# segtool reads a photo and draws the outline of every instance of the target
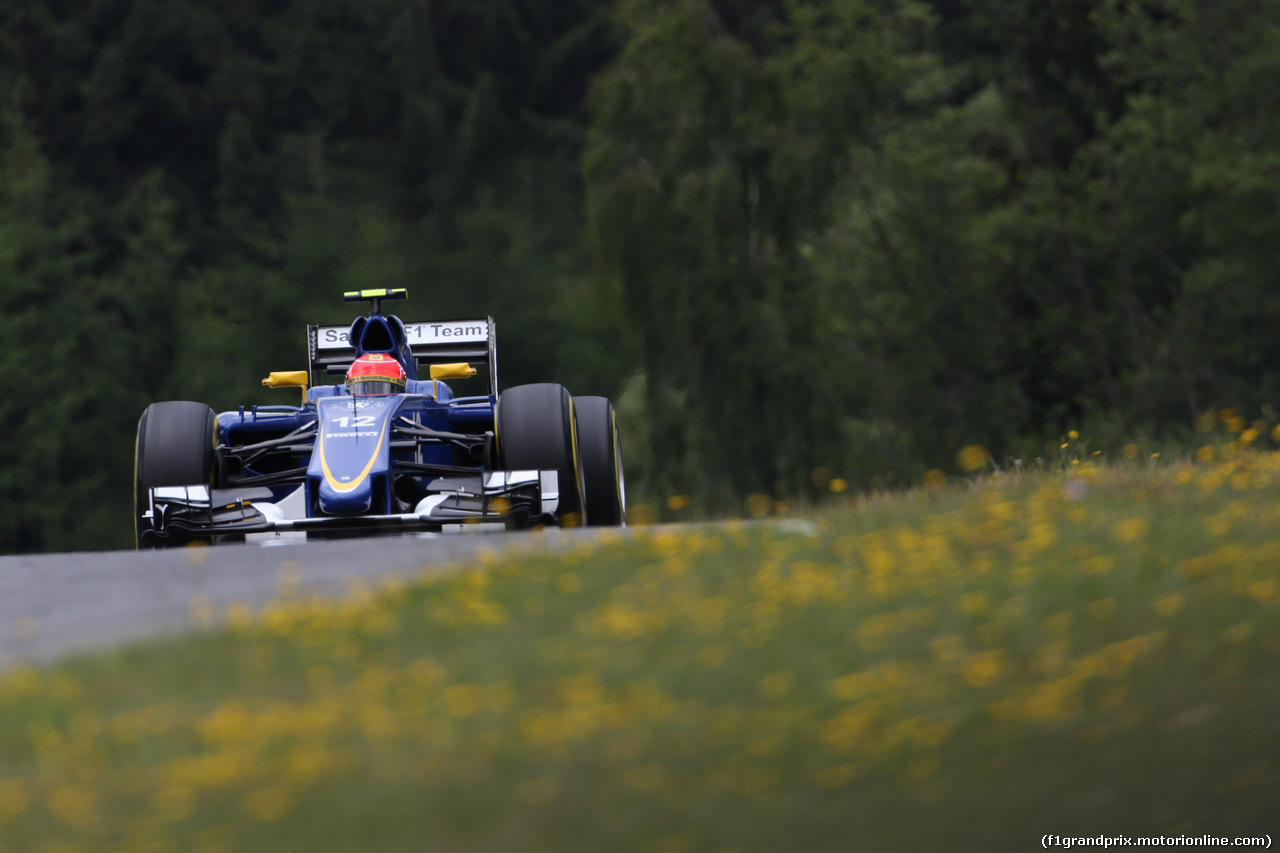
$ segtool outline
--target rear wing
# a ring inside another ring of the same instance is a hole
[[[484,319],[408,323],[404,324],[406,340],[418,366],[462,362],[487,365],[491,396],[498,394],[495,325],[492,316]],[[325,376],[344,375],[357,356],[349,338],[350,325],[330,326],[308,325],[309,380],[312,387],[324,383]]]

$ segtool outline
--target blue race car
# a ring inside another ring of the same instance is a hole
[[[494,320],[406,323],[382,310],[382,302],[407,298],[404,288],[346,293],[346,302],[371,302],[370,316],[357,318],[349,327],[308,325],[309,370],[270,373],[264,386],[301,389],[300,406],[251,406],[217,414],[205,404],[181,400],[150,404],[139,420],[135,460],[135,524],[139,548],[233,541],[257,542],[409,531],[625,524],[624,477],[613,405],[604,397],[573,397],[559,384],[520,385],[498,393]],[[474,376],[475,363],[487,368],[488,395],[455,397],[447,381]],[[326,378],[346,375],[345,384],[328,384]]]

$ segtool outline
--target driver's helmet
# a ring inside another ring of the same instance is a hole
[[[406,392],[406,374],[402,366],[393,356],[380,353],[369,353],[359,357],[349,368],[346,379],[346,390],[353,396],[388,395]]]

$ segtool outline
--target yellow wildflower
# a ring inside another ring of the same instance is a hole
[[[1144,518],[1136,517],[1122,520],[1115,525],[1113,533],[1117,539],[1126,542],[1134,542],[1145,537],[1148,532],[1148,523]]]
[[[1087,609],[1094,618],[1101,621],[1110,618],[1115,609],[1115,598],[1109,597],[1091,602],[1087,605]]]
[[[1223,632],[1223,638],[1230,642],[1237,643],[1247,640],[1254,632],[1254,624],[1251,622],[1243,622],[1232,626]]]
[[[82,827],[96,820],[96,802],[93,792],[85,787],[72,784],[55,787],[47,796],[46,805],[50,811],[65,822],[74,826]]]
[[[835,767],[820,771],[816,776],[815,781],[820,788],[829,789],[840,788],[850,783],[856,775],[856,765],[852,763],[845,763]]]
[[[850,709],[836,717],[827,720],[820,725],[818,731],[821,741],[839,752],[850,752],[862,739],[877,717],[873,711]]]
[[[1007,654],[1001,649],[991,649],[968,656],[965,660],[961,670],[962,676],[966,683],[973,687],[980,688],[986,687],[998,680],[1007,668]]]
[[[274,786],[257,791],[247,796],[244,801],[244,807],[253,817],[262,822],[272,822],[279,819],[289,812],[292,806],[292,794],[288,789],[282,786]]]
[[[171,786],[162,788],[155,792],[152,797],[153,807],[160,818],[165,821],[176,822],[184,820],[190,816],[194,809],[195,803],[195,790],[188,786]]]
[[[1064,677],[1044,683],[1033,689],[1026,699],[1023,709],[1028,719],[1038,722],[1053,722],[1066,719],[1074,715],[1078,709],[1077,693],[1079,686],[1078,678]]]
[[[1174,615],[1180,611],[1185,602],[1185,596],[1180,593],[1173,593],[1157,600],[1154,604],[1154,608],[1158,614],[1165,617],[1169,617]]]
[[[0,782],[0,825],[24,813],[29,805],[29,798],[24,780],[19,779],[14,779]]]
[[[985,467],[989,458],[987,450],[979,445],[969,445],[957,452],[956,457],[957,464],[962,471],[973,472]]]

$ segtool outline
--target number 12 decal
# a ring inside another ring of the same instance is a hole
[[[333,420],[340,427],[345,429],[351,426],[357,428],[372,427],[375,422],[375,416],[362,416],[348,417],[344,416]]]

